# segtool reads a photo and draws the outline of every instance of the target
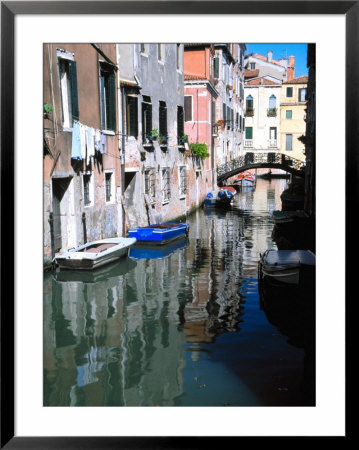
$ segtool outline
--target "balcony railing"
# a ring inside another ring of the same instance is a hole
[[[248,117],[253,117],[254,115],[254,108],[247,108],[246,113],[245,111],[245,116]]]
[[[248,147],[252,148],[253,146],[253,140],[245,140],[244,142],[244,146],[247,147]]]
[[[278,148],[278,146],[277,139],[272,139],[268,141],[268,147],[271,148]]]
[[[277,108],[270,108],[268,109],[267,110],[267,116],[270,117],[276,117],[277,115]]]

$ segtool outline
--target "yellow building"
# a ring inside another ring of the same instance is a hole
[[[298,138],[303,135],[305,135],[306,127],[305,119],[306,97],[308,78],[307,76],[302,76],[300,77],[291,79],[283,82],[281,89],[280,127],[281,138],[280,145],[280,149],[281,153],[300,160],[305,161],[305,153],[304,155],[305,145]]]

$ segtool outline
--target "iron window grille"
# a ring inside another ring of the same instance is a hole
[[[180,168],[179,166],[180,177],[180,181],[179,192],[180,196],[185,196],[186,194],[186,187],[187,183],[186,174],[186,166],[181,166]]]
[[[170,168],[166,167],[167,168],[162,168],[162,194],[163,202],[169,202],[170,198],[171,198],[170,179]]]

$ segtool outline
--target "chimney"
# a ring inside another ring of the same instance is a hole
[[[295,77],[295,56],[290,56],[289,59],[289,63],[287,69],[287,81],[290,81],[294,79]]]
[[[267,55],[267,59],[269,63],[270,62],[272,61],[273,51],[269,50]]]

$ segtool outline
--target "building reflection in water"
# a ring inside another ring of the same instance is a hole
[[[44,274],[44,405],[51,406],[178,406],[185,404],[203,405],[201,398],[189,400],[187,373],[189,357],[192,362],[199,362],[203,355],[212,353],[212,347],[220,336],[241,332],[245,317],[247,299],[257,290],[257,265],[260,252],[275,245],[271,239],[272,223],[271,212],[278,207],[280,191],[267,185],[239,197],[232,211],[199,210],[191,217],[189,238],[173,244],[173,248],[165,248],[161,257],[156,249],[154,256],[144,256],[140,247],[132,256],[91,273],[59,272],[54,275]],[[248,402],[254,402],[251,390],[243,398],[251,398]]]

